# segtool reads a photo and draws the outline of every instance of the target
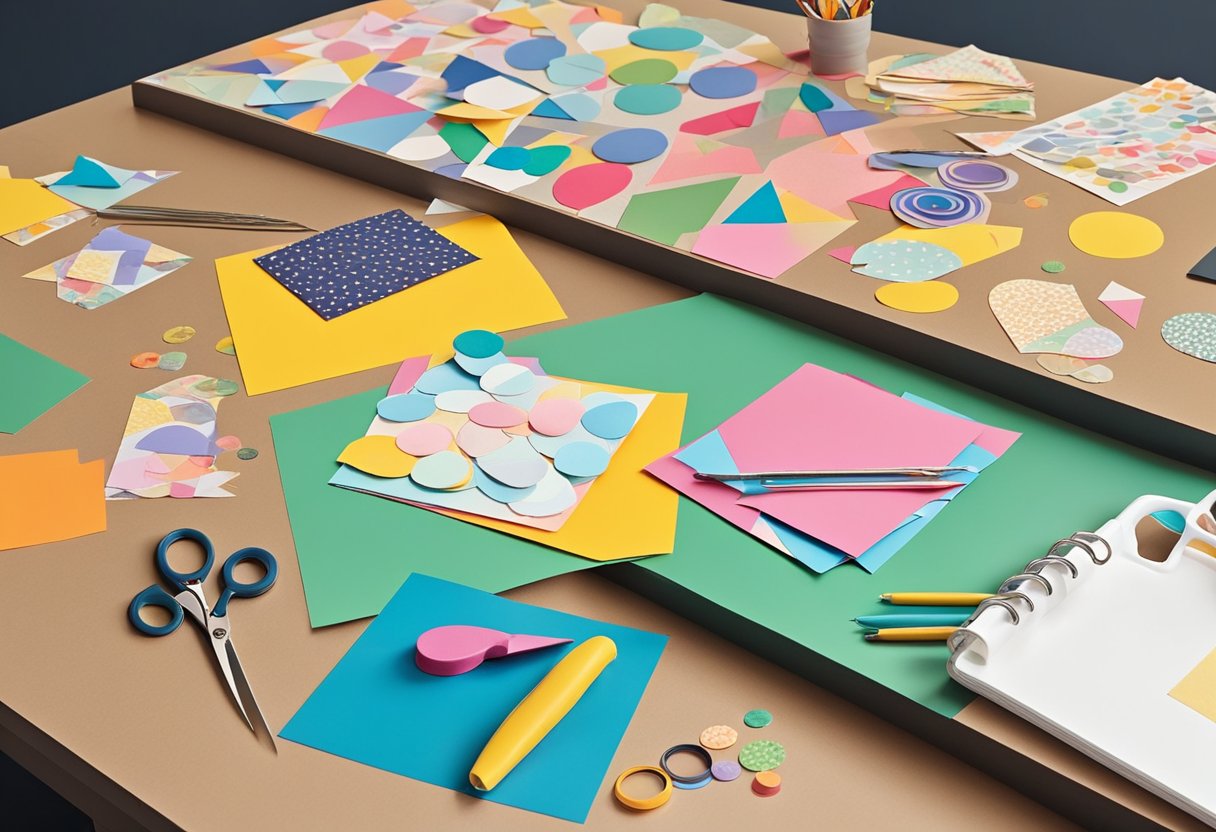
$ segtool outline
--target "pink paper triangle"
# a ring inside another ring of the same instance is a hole
[[[1144,300],[1140,299],[1120,300],[1101,300],[1113,313],[1132,327],[1136,328],[1141,312]]]
[[[905,174],[898,180],[882,188],[854,197],[848,201],[886,210],[890,210],[891,197],[897,192],[905,189],[924,186],[923,182],[909,175]]]
[[[791,110],[784,115],[778,133],[778,139],[782,139],[810,135],[825,135],[825,132],[817,116],[810,112],[799,110]]]
[[[318,130],[380,117],[405,114],[419,110],[416,106],[383,91],[363,85],[356,85],[337,102],[321,122]]]

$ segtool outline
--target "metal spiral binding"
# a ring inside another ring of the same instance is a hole
[[[1049,566],[1063,567],[1073,581],[1079,577],[1078,567],[1065,557],[1072,548],[1079,548],[1087,553],[1095,565],[1100,566],[1108,562],[1113,554],[1113,549],[1105,538],[1091,532],[1078,532],[1066,538],[1057,541],[1047,550],[1046,554],[1027,563],[1021,572],[1005,580],[993,596],[980,602],[974,611],[946,641],[952,651],[957,650],[966,635],[965,631],[987,607],[998,606],[1005,610],[1014,626],[1020,623],[1020,615],[1015,602],[1020,601],[1025,604],[1027,610],[1033,612],[1035,606],[1029,596],[1017,589],[1024,583],[1032,581],[1041,585],[1049,596],[1053,594],[1054,588],[1050,580],[1040,573]],[[1099,544],[1106,550],[1101,557],[1095,548]]]

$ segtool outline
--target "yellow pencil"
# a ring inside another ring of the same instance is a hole
[[[876,630],[865,634],[864,638],[868,641],[901,642],[933,642],[946,640],[959,627],[941,626],[935,627],[920,627],[886,628]]]
[[[879,600],[885,603],[896,605],[948,606],[974,606],[993,596],[989,593],[961,592],[898,592],[881,594]]]

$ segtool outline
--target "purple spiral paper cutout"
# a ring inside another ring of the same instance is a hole
[[[898,217],[911,225],[921,228],[949,227],[972,221],[982,216],[986,207],[986,201],[982,196],[968,191],[958,191],[942,188],[918,187],[898,191],[891,197],[891,209]]]
[[[1016,172],[994,162],[972,159],[960,159],[939,166],[938,175],[941,182],[948,187],[956,190],[975,191],[1003,191],[1012,187],[1019,181]]]

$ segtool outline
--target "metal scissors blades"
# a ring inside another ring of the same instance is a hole
[[[163,537],[156,549],[156,564],[163,579],[180,591],[173,597],[159,585],[150,586],[134,597],[128,610],[131,623],[142,633],[149,636],[163,636],[176,631],[186,615],[200,627],[214,652],[216,661],[238,711],[251,731],[257,732],[255,725],[260,726],[275,747],[273,734],[265,720],[232,642],[228,606],[232,599],[255,597],[267,591],[277,578],[277,562],[269,551],[255,547],[241,549],[226,560],[221,569],[221,594],[214,607],[210,606],[202,585],[214,565],[214,549],[208,537],[195,529],[179,529]],[[204,562],[200,568],[191,572],[180,572],[170,566],[167,555],[170,545],[181,540],[190,540],[200,544],[204,553]],[[256,581],[244,582],[237,579],[233,572],[240,563],[257,563],[266,573]],[[160,607],[170,614],[170,622],[160,626],[149,624],[140,614],[145,607]]]

